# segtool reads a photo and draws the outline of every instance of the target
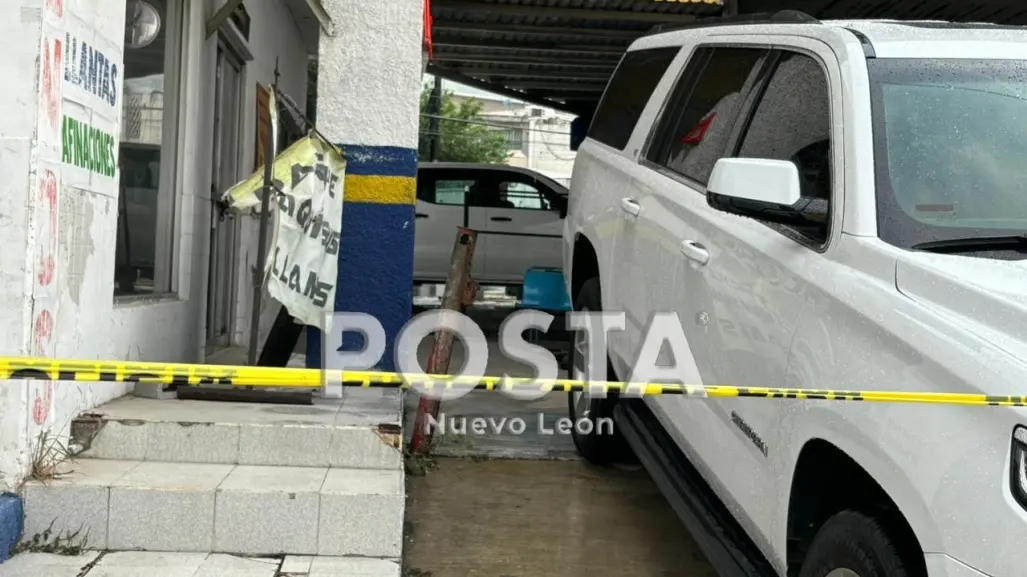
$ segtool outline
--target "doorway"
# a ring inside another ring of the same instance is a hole
[[[239,239],[238,220],[229,210],[221,214],[215,203],[222,193],[240,180],[240,152],[243,100],[243,61],[234,55],[223,41],[219,41],[217,54],[213,152],[211,242],[207,298],[206,339],[206,351],[207,355],[232,345],[232,335],[234,327],[237,284],[237,264]]]

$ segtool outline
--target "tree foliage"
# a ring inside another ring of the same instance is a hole
[[[451,91],[443,91],[438,122],[433,126],[429,116],[432,112],[430,102],[432,91],[431,86],[425,86],[422,90],[420,100],[420,134],[418,151],[420,160],[426,161],[430,160],[430,142],[434,132],[438,132],[438,161],[458,162],[501,163],[507,158],[508,148],[507,140],[503,133],[489,129],[479,118],[483,103],[475,99],[462,99],[456,102]],[[438,129],[433,131],[435,125]]]

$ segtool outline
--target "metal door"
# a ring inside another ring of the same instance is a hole
[[[207,354],[231,345],[234,328],[237,281],[238,226],[237,221],[230,213],[219,214],[216,205],[212,202],[211,237],[207,301]],[[240,179],[241,112],[243,107],[242,64],[223,44],[219,44],[216,68],[216,89],[214,115],[214,134],[212,188],[212,201],[216,199]]]

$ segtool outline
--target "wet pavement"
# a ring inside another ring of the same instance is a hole
[[[404,574],[408,577],[623,577],[717,577],[645,471],[624,471],[596,468],[579,461],[477,460],[440,458],[436,468],[419,477],[408,477],[407,534],[404,546]]]
[[[554,393],[533,401],[518,401],[497,393],[473,392],[457,400],[442,403],[441,412],[448,418],[467,419],[469,433],[475,418],[489,422],[481,434],[437,434],[432,458],[408,460],[406,529],[404,577],[571,577],[640,576],[717,577],[645,470],[624,470],[594,467],[577,458],[570,435],[553,434],[555,421],[568,415],[566,394]],[[491,342],[488,375],[532,376],[529,368],[503,356]],[[406,395],[406,430],[411,431],[418,398],[416,394]],[[454,370],[463,364],[463,350],[456,342],[451,363]],[[527,423],[522,434],[513,433],[509,424],[515,418]],[[428,338],[419,352],[424,363],[432,345]],[[479,324],[488,331],[492,318],[477,318]],[[506,426],[496,426],[505,417]]]

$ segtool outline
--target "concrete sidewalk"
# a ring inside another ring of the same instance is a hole
[[[398,562],[365,558],[286,556],[282,558],[243,557],[221,554],[141,552],[88,552],[77,556],[40,553],[20,554],[0,566],[0,576],[5,577],[400,577],[400,566]]]

